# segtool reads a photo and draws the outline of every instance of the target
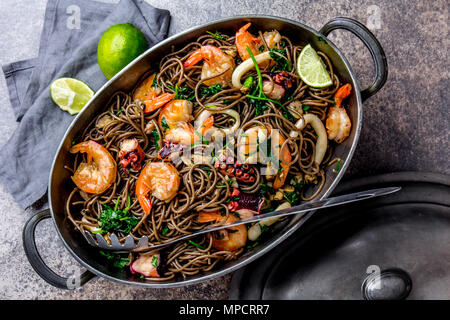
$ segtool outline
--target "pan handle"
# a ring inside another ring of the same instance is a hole
[[[362,100],[364,101],[379,91],[386,82],[388,74],[388,67],[385,53],[380,43],[368,28],[356,20],[344,17],[338,17],[331,20],[322,27],[319,32],[326,36],[332,31],[338,29],[343,29],[351,32],[363,42],[368,49],[373,59],[375,66],[375,79],[372,85],[362,91],[361,94]]]
[[[23,230],[23,244],[26,256],[34,270],[48,283],[58,288],[65,289],[75,289],[75,288],[83,285],[95,276],[94,274],[87,270],[80,275],[78,279],[62,277],[57,274],[47,266],[37,250],[35,239],[35,229],[38,223],[45,219],[52,218],[49,209],[40,212],[30,218],[26,223]]]

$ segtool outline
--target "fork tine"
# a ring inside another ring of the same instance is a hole
[[[145,247],[149,246],[148,245],[149,240],[147,236],[142,236],[139,240],[137,245],[136,248]]]
[[[96,235],[97,243],[98,241],[98,246],[105,249],[110,249],[110,246],[106,240],[101,234],[97,233]]]
[[[125,249],[129,249],[130,250],[134,248],[135,246],[134,238],[130,235],[127,235],[125,239],[125,241],[122,247]]]
[[[110,239],[111,247],[111,248],[115,249],[116,248],[121,248],[122,246],[116,234],[112,233],[114,234],[110,234],[109,239]]]
[[[96,241],[94,239],[89,231],[85,230],[84,232],[84,236],[86,240],[87,240],[89,244],[93,246],[97,246],[98,245]]]

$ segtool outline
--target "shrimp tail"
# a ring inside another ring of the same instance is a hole
[[[336,106],[340,107],[343,100],[350,95],[352,88],[351,84],[345,84],[339,88],[335,94],[335,100]]]
[[[247,23],[247,24],[240,28],[238,32],[238,33],[243,34],[250,28],[251,24],[252,23]],[[254,36],[249,33],[246,35],[248,36],[248,40],[256,42],[260,43],[259,42],[262,40],[259,38]]]
[[[199,132],[203,137],[207,131],[213,126],[214,122],[214,118],[212,115],[206,119],[205,120],[202,125],[199,131]]]
[[[142,196],[140,197],[139,198],[139,203],[145,214],[148,215],[150,213],[152,206],[151,202],[148,196]]]
[[[201,48],[192,53],[184,63],[184,66],[185,68],[190,67],[196,64],[202,60],[203,60],[203,57]]]
[[[220,216],[220,214],[218,211],[214,211],[210,212],[202,211],[204,212],[200,212],[197,217],[197,222],[201,223],[205,223],[210,222],[217,221]]]
[[[164,93],[151,100],[145,102],[146,107],[145,108],[144,113],[148,113],[152,112],[157,109],[160,108],[170,101],[175,98],[175,94],[165,93]]]

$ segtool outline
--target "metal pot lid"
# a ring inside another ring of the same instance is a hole
[[[344,182],[335,190],[334,195],[388,186],[401,186],[402,190],[392,195],[341,207],[318,211],[293,235],[277,248],[233,275],[230,295],[230,299],[274,299],[278,300],[301,299],[450,299],[450,176],[436,174],[406,172],[376,176]]]

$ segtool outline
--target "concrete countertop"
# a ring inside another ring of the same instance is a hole
[[[430,1],[388,1],[327,1],[241,0],[219,1],[145,0],[151,4],[171,11],[172,19],[170,34],[223,17],[246,14],[267,14],[293,19],[317,29],[334,17],[343,16],[354,18],[369,26],[384,47],[389,65],[389,78],[383,89],[377,94],[364,103],[363,125],[360,140],[346,178],[396,171],[426,171],[450,173],[449,158],[449,82],[448,37],[448,8],[446,0]],[[170,289],[146,289],[130,287],[99,278],[94,279],[81,288],[71,291],[58,290],[44,282],[32,269],[24,254],[21,237],[22,228],[26,220],[35,213],[35,209],[22,210],[0,184],[0,233],[2,237],[0,244],[0,299],[227,299],[231,275],[189,287]],[[0,65],[37,56],[46,0],[1,0],[0,9]],[[58,237],[51,221],[45,221],[38,226],[36,236],[41,254],[50,267],[62,275],[68,275],[67,270],[78,265],[65,249]],[[369,85],[373,77],[373,65],[368,51],[359,40],[347,32],[335,31],[329,37],[346,55],[363,88]],[[0,74],[0,146],[7,141],[17,125],[9,102],[4,76]]]

